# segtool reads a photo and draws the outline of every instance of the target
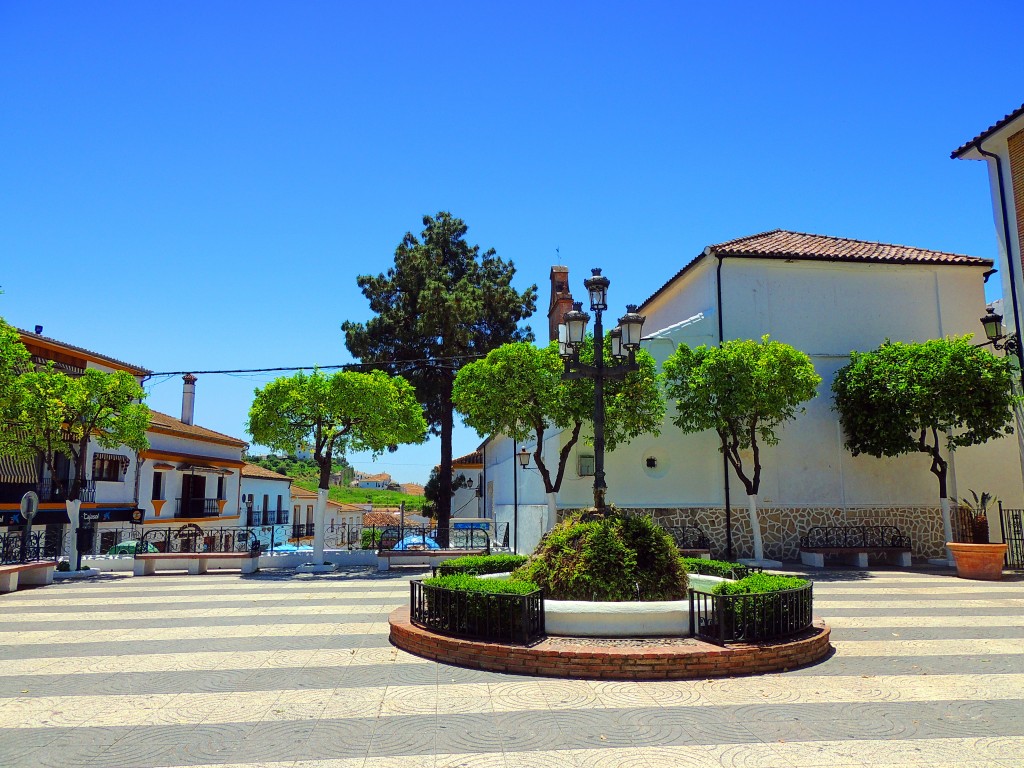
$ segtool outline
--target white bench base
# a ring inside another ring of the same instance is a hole
[[[167,560],[186,561],[186,567],[189,575],[199,575],[207,573],[210,561],[226,561],[238,563],[242,573],[246,575],[256,572],[258,568],[259,556],[253,556],[239,557],[235,555],[211,553],[205,554],[182,554],[163,556],[143,555],[135,557],[133,567],[134,576],[147,576],[154,575],[157,570],[158,563]],[[176,570],[180,568],[170,568],[167,570]]]
[[[811,552],[800,550],[800,557],[801,563],[809,567],[816,568],[824,568],[824,553],[816,552]],[[857,568],[866,569],[868,566],[868,552],[851,552],[844,556],[849,559],[849,564]],[[907,551],[895,552],[896,565],[900,567],[911,567],[911,553]]]
[[[4,566],[0,567],[0,593],[7,593],[16,591],[21,586],[39,586],[48,585],[53,583],[56,564],[51,561]]]

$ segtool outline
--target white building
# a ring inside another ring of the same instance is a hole
[[[277,545],[287,543],[292,536],[291,516],[292,508],[291,488],[292,478],[258,465],[246,462],[241,471],[241,513],[246,525],[255,530],[264,549],[274,549]]]
[[[657,290],[639,308],[646,317],[644,346],[661,364],[679,344],[716,344],[722,339],[757,339],[766,333],[809,354],[823,382],[804,414],[782,429],[780,445],[762,449],[761,524],[767,556],[795,560],[799,535],[811,526],[862,521],[895,525],[912,538],[915,556],[942,556],[944,537],[935,478],[924,455],[882,460],[867,456],[853,457],[844,447],[830,389],[835,372],[848,361],[850,350],[871,350],[887,339],[911,341],[982,332],[979,320],[985,309],[983,282],[993,263],[989,260],[922,249],[777,230],[708,247]],[[711,538],[714,555],[726,555],[726,493],[730,500],[734,557],[751,556],[752,538],[746,514],[744,487],[724,464],[716,433],[684,435],[666,419],[659,436],[646,435],[606,456],[608,501],[622,508],[648,510],[665,524],[696,524]],[[519,521],[519,551],[531,551],[544,528],[545,494],[536,468],[517,468],[511,439],[496,435],[486,445],[486,508],[498,522]],[[967,493],[967,488],[990,491],[1012,507],[1024,502],[1016,439],[1006,438],[958,451],[950,459],[949,484],[951,499]],[[582,439],[574,448],[557,501],[560,510],[592,505],[592,448]],[[552,270],[552,328],[565,308],[566,268]],[[543,448],[548,466],[555,466],[565,435],[552,431]]]

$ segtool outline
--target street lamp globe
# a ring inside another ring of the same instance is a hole
[[[582,311],[582,302],[574,302],[573,309],[564,314],[564,322],[567,327],[567,342],[570,347],[578,347],[583,344],[587,324],[591,316]]]
[[[523,447],[518,454],[518,458],[520,466],[525,470],[528,466],[530,457],[525,447]]]
[[[613,358],[620,360],[627,356],[622,346],[622,329],[617,327],[609,332],[610,348],[610,352]]]
[[[642,332],[642,328],[646,318],[637,312],[637,305],[627,305],[627,313],[619,319],[619,327],[622,334],[621,340],[622,345],[628,350],[634,351],[640,348]]]
[[[584,280],[584,285],[588,292],[590,301],[590,306],[592,311],[603,311],[607,309],[607,290],[610,284],[609,279],[601,274],[602,270],[599,267],[592,269],[592,277]]]
[[[991,342],[999,341],[1003,337],[1002,328],[1002,316],[996,313],[989,306],[986,316],[979,320],[983,325],[987,339]]]

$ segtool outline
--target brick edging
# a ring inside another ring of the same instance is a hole
[[[721,647],[697,641],[696,645],[676,646],[625,647],[587,646],[584,639],[579,646],[568,647],[545,640],[532,646],[518,646],[459,639],[431,632],[411,624],[407,606],[393,610],[389,617],[391,643],[397,647],[415,655],[445,663],[490,671],[543,676],[605,679],[642,680],[699,678],[755,674],[787,670],[820,661],[831,652],[830,627],[819,619],[808,632],[786,641],[757,644],[733,644]]]

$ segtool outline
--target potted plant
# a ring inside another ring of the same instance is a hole
[[[970,490],[972,499],[962,498],[961,504],[967,512],[971,535],[971,542],[948,542],[946,546],[953,555],[959,577],[968,579],[989,580],[1001,580],[1003,565],[1007,545],[989,542],[988,508],[997,500],[989,492],[982,492],[980,496],[974,491]]]

